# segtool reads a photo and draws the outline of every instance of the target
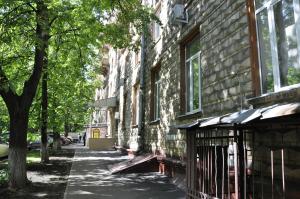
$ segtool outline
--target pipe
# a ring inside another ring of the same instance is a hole
[[[145,96],[144,98],[145,90],[145,49],[146,45],[145,44],[145,34],[142,34],[141,43],[141,52],[140,71],[140,81],[139,100],[139,109],[138,128],[138,151],[140,151],[144,149],[145,142],[144,131],[144,115],[145,109],[144,102]]]

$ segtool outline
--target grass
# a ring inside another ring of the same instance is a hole
[[[40,151],[38,150],[30,150],[32,151],[28,151],[27,154],[27,163],[31,163],[40,162],[41,160]]]

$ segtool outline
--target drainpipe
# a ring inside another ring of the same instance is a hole
[[[145,45],[145,36],[146,35],[142,34],[141,43],[141,52],[140,71],[140,81],[139,100],[139,109],[138,128],[138,151],[140,151],[144,149],[145,140],[144,133],[144,119],[145,109],[144,102],[145,96],[144,98],[145,90]]]

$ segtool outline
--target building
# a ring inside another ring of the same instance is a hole
[[[126,50],[117,50],[119,63],[112,67],[120,66],[120,83],[115,111],[119,112],[119,119],[115,121],[119,146],[135,151],[141,149],[158,155],[161,171],[181,181],[186,178],[187,198],[297,198],[300,179],[299,149],[300,145],[299,129],[300,97],[300,17],[299,1],[279,0],[180,0],[174,1],[154,0],[144,2],[152,6],[162,25],[154,23],[149,25],[152,33],[152,38],[146,38],[142,44],[139,65],[134,62],[136,54]]]

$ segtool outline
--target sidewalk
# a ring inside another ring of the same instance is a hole
[[[65,192],[64,199],[97,199],[103,198],[116,199],[181,199],[185,199],[185,193],[179,189],[174,185],[169,183],[168,178],[160,174],[156,173],[128,174],[123,174],[111,175],[108,170],[107,166],[127,159],[127,156],[121,156],[119,152],[115,151],[91,151],[86,148],[77,145],[76,151],[73,160],[72,168],[70,174],[67,187]]]

